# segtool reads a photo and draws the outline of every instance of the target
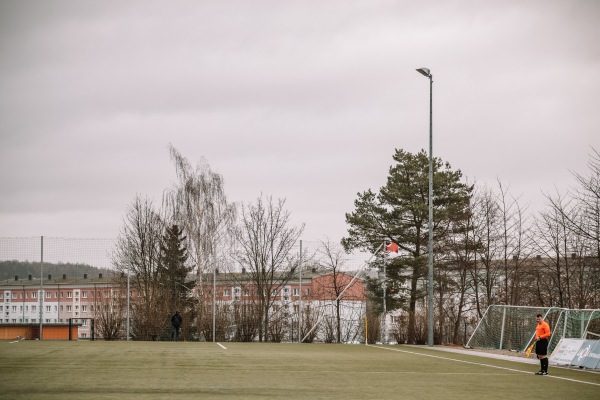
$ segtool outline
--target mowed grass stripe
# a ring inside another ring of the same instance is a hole
[[[166,398],[189,399],[207,398],[232,399],[395,399],[400,398],[453,400],[480,396],[487,399],[541,398],[548,393],[561,398],[598,399],[598,387],[574,382],[553,380],[533,375],[532,366],[500,360],[489,360],[489,364],[508,368],[501,370],[484,367],[480,357],[456,354],[441,358],[422,355],[435,355],[434,351],[418,347],[384,346],[404,351],[384,351],[373,346],[355,345],[244,343],[228,343],[224,344],[180,342],[78,342],[24,341],[17,344],[0,341],[0,399],[128,399],[162,399]],[[575,371],[559,371],[564,378],[579,379]],[[600,374],[578,374],[589,375],[588,382],[600,384]]]

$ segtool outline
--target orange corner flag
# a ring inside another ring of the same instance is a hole
[[[399,249],[399,245],[393,242],[386,246],[386,251],[391,252],[393,252],[398,253]]]

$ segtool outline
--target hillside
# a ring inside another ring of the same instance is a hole
[[[86,264],[79,264],[61,263],[57,264],[49,263],[44,263],[43,268],[43,275],[45,280],[50,274],[54,278],[61,277],[65,274],[71,278],[79,277],[83,278],[85,273],[89,276],[98,276],[101,272],[105,277],[115,272],[110,270],[97,268]],[[4,261],[0,261],[0,280],[14,279],[16,275],[21,279],[26,279],[30,274],[34,278],[39,279],[40,275],[40,262]]]

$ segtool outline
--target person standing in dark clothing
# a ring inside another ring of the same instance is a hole
[[[173,341],[178,341],[182,323],[182,318],[178,311],[176,311],[174,315],[171,317],[172,331],[172,337]]]

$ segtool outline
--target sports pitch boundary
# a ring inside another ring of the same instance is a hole
[[[395,348],[376,345],[367,345],[367,346],[379,349],[404,353],[440,359],[448,361],[453,361],[468,364],[481,366],[499,369],[527,374],[533,374],[532,372],[523,370],[499,366],[483,363],[457,359],[453,358],[440,356],[436,355],[417,352]],[[592,385],[600,387],[600,384],[596,383],[578,380],[570,378],[561,377],[552,375],[546,375],[545,378],[550,378]],[[432,348],[432,350],[443,351],[438,349]],[[517,361],[515,360],[507,360],[510,361]],[[467,353],[460,353],[463,354],[469,354]],[[554,368],[560,368],[559,366]]]

